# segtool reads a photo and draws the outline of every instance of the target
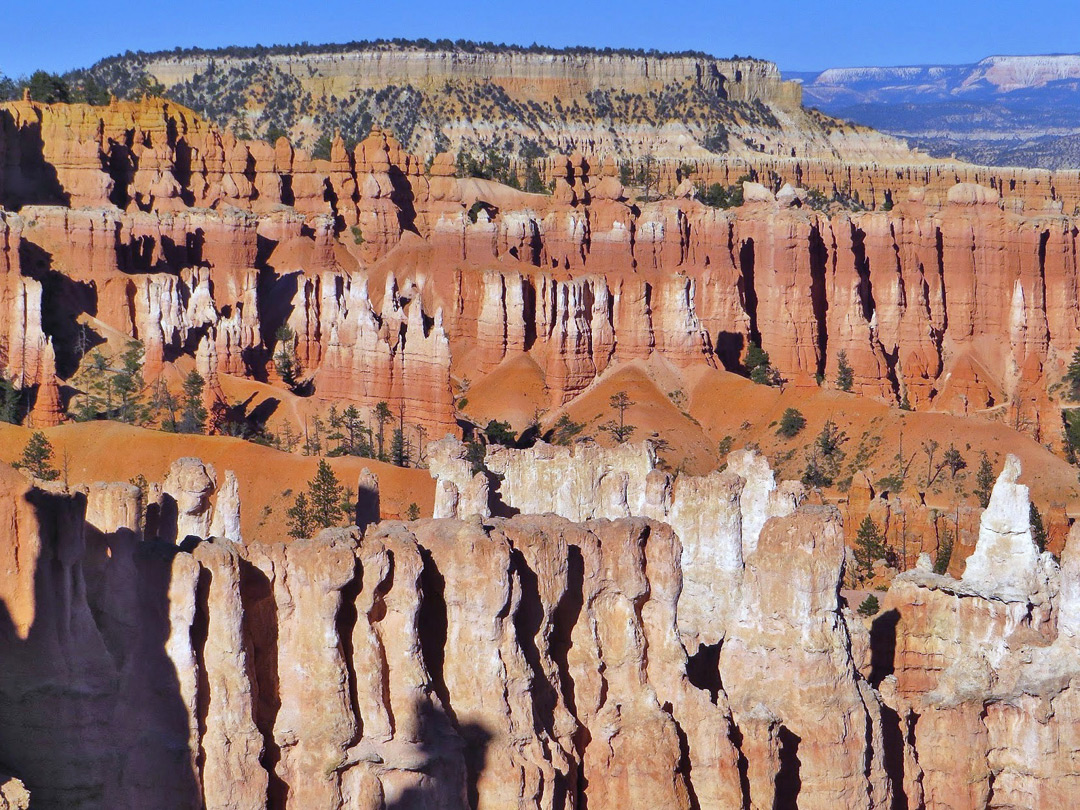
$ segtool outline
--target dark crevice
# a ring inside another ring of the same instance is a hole
[[[700,644],[697,652],[692,656],[688,656],[686,673],[688,679],[692,685],[709,693],[712,703],[716,705],[721,689],[721,681],[719,671],[719,662],[721,642],[711,645]]]
[[[739,252],[739,266],[740,270],[739,291],[743,307],[749,319],[749,338],[751,342],[761,346],[761,336],[758,324],[758,298],[755,285],[755,252],[753,239],[747,239],[741,246]]]
[[[742,750],[743,740],[742,732],[733,721],[729,721],[729,739],[737,754],[737,766],[742,798],[742,805],[741,810],[750,810],[750,788],[748,772],[748,761]]]
[[[851,230],[852,248],[854,259],[854,266],[859,279],[857,290],[864,320],[869,323],[872,319],[876,308],[876,304],[873,295],[869,260],[866,254],[865,243],[866,234],[852,223]]]
[[[817,362],[816,374],[823,377],[826,370],[828,335],[827,313],[829,308],[826,289],[826,270],[829,252],[817,226],[811,229],[809,240],[809,252],[811,280],[811,300],[816,326]]]
[[[206,720],[209,711],[210,695],[210,687],[205,658],[205,648],[209,633],[209,593],[212,581],[212,572],[200,566],[196,590],[195,609],[189,633],[195,664],[195,670],[198,683],[196,694],[196,705],[195,709],[198,741],[198,749],[195,753],[195,768],[201,779],[207,755],[203,742],[206,731]]]
[[[421,579],[423,597],[419,608],[417,622],[420,643],[431,680],[433,690],[441,702],[447,715],[456,726],[457,722],[451,703],[444,676],[445,650],[448,634],[448,616],[445,598],[445,581],[428,549],[419,548],[423,564]]]
[[[899,714],[889,706],[882,703],[881,707],[884,768],[893,786],[893,795],[891,810],[908,810],[909,804],[904,788],[904,732]]]
[[[251,671],[256,725],[263,738],[263,752],[260,762],[269,775],[267,810],[284,810],[288,803],[289,787],[275,772],[281,757],[281,750],[275,740],[273,732],[280,706],[278,666],[278,614],[271,581],[261,569],[246,560],[240,559],[240,591],[243,608],[243,620],[244,634],[250,646],[248,660]]]
[[[362,721],[359,710],[358,688],[353,655],[353,636],[358,618],[356,601],[362,587],[362,578],[359,573],[359,562],[355,561],[353,577],[340,591],[341,601],[335,623],[335,627],[340,644],[347,677],[351,711],[356,721],[356,736],[349,744],[355,743],[362,735]]]

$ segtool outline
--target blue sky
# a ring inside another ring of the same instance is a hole
[[[461,0],[435,2],[315,0],[186,0],[106,3],[69,0],[0,0],[0,72],[14,76],[40,68],[61,72],[125,50],[155,50],[176,47],[318,42],[397,37],[460,38],[501,42],[704,50],[722,57],[736,53],[770,59],[789,71],[841,66],[971,62],[988,55],[1080,51],[1080,15],[1075,0],[892,0],[740,0],[733,2],[625,0],[621,2]]]

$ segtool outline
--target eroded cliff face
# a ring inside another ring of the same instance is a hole
[[[1016,525],[1028,496],[1013,458],[995,487],[976,551],[961,581],[919,569],[897,578],[870,630],[839,597],[846,555],[840,515],[833,507],[792,504],[778,513],[770,504],[785,491],[752,454],[740,454],[727,473],[674,488],[649,471],[640,503],[672,519],[617,515],[570,520],[556,515],[470,516],[327,530],[316,538],[269,546],[190,534],[227,518],[237,508],[230,483],[193,458],[178,461],[161,487],[149,487],[157,518],[143,524],[143,492],[130,485],[97,485],[74,495],[40,491],[15,471],[0,469],[0,517],[8,530],[0,592],[6,611],[0,641],[0,763],[23,780],[37,808],[356,808],[648,807],[977,808],[1065,805],[1075,786],[1073,681],[1080,673],[1076,636],[1076,531],[1059,567]],[[612,458],[622,498],[607,498],[603,482],[582,483],[578,508],[625,511],[637,486]],[[690,603],[686,599],[702,560],[686,552],[691,541],[722,563],[727,577],[699,578]],[[731,512],[720,532],[687,518],[697,504]],[[720,619],[688,632],[683,619],[696,605]],[[514,459],[494,457],[512,479]],[[1009,570],[983,562],[1013,560]]]
[[[778,195],[748,183],[745,206],[721,212],[681,196],[633,206],[625,197],[614,163],[574,155],[553,167],[554,194],[530,195],[483,180],[454,178],[450,156],[441,154],[427,171],[391,137],[378,131],[350,152],[336,141],[329,161],[315,161],[288,146],[237,141],[169,103],[152,100],[94,108],[22,102],[5,107],[7,151],[0,198],[22,209],[0,219],[0,304],[8,314],[0,349],[5,376],[38,393],[32,419],[41,427],[63,418],[62,388],[87,350],[87,332],[127,335],[144,343],[148,378],[187,354],[205,371],[279,383],[274,357],[292,351],[317,396],[370,408],[384,400],[408,422],[442,433],[456,428],[452,380],[490,373],[503,362],[526,355],[539,366],[551,409],[570,401],[610,367],[656,353],[683,370],[715,365],[737,370],[748,343],[759,341],[782,376],[797,386],[834,378],[841,350],[853,367],[855,392],[918,410],[991,415],[1045,443],[1060,437],[1060,411],[1051,394],[1080,338],[1074,220],[1054,210],[1069,193],[1065,179],[1011,179],[961,170],[932,179],[889,174],[891,210],[827,215],[801,205],[795,189]],[[157,187],[145,171],[171,178],[168,194]],[[140,149],[161,153],[159,163],[129,157]],[[961,182],[975,178],[998,189]]]

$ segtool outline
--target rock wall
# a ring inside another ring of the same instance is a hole
[[[287,146],[237,142],[167,102],[149,100],[101,109],[20,102],[6,108],[2,138],[11,140],[0,200],[22,208],[0,221],[0,304],[10,315],[0,349],[5,375],[41,392],[40,424],[56,421],[59,382],[69,379],[85,342],[87,317],[144,343],[149,377],[212,335],[218,372],[274,382],[279,326],[288,326],[305,378],[320,396],[370,407],[384,400],[411,422],[442,432],[456,428],[451,379],[490,372],[505,360],[528,353],[543,372],[552,408],[571,400],[610,366],[657,352],[682,369],[711,364],[737,370],[748,343],[759,342],[783,377],[797,386],[835,378],[841,350],[853,367],[855,392],[916,409],[993,416],[1045,443],[1059,440],[1061,417],[1054,391],[1080,338],[1074,303],[1079,286],[1073,217],[1060,213],[1066,179],[1017,181],[969,168],[928,178],[896,172],[891,211],[821,213],[800,202],[807,193],[746,184],[745,205],[724,212],[687,199],[689,184],[673,199],[630,205],[613,164],[575,154],[555,166],[553,195],[526,194],[482,179],[455,179],[449,155],[440,155],[427,172],[391,136],[377,131],[350,152],[336,141],[330,161],[314,161]],[[142,143],[165,163],[139,160],[114,178],[103,171]],[[173,178],[175,195],[142,193],[147,170]],[[46,341],[52,341],[57,373],[48,370]],[[55,175],[55,189],[34,172]]]
[[[76,495],[42,492],[9,468],[0,469],[0,521],[9,528],[0,593],[6,611],[0,634],[0,765],[19,776],[37,808],[364,808],[641,807],[974,808],[1066,806],[1077,778],[1070,741],[1076,736],[1073,679],[1079,675],[1076,531],[1058,568],[1049,555],[1036,556],[1030,534],[1008,531],[1008,516],[1028,508],[1014,461],[999,480],[964,581],[929,574],[927,562],[898,578],[870,630],[848,610],[839,592],[846,557],[840,515],[833,507],[803,505],[769,519],[769,504],[784,491],[750,453],[732,460],[733,472],[675,487],[648,472],[646,508],[724,507],[725,492],[739,501],[724,530],[739,535],[741,560],[725,562],[729,580],[713,580],[708,606],[726,617],[715,636],[689,638],[683,627],[685,548],[670,524],[643,516],[573,521],[551,514],[383,523],[274,546],[188,536],[178,547],[141,518],[142,492],[130,485],[98,485]],[[190,521],[233,509],[228,476],[211,509],[207,469],[193,458],[176,464],[163,487]],[[979,560],[993,556],[1030,557],[1035,591],[1022,592],[983,573]],[[26,805],[18,784],[9,783],[3,795]]]

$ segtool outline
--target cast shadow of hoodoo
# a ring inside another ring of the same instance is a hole
[[[355,722],[356,734],[335,771],[297,769],[298,759],[286,760],[297,701],[296,677],[279,673],[279,654],[295,654],[298,625],[282,613],[284,546],[277,557],[217,539],[185,538],[177,544],[142,537],[139,489],[126,484],[94,485],[82,493],[64,494],[35,489],[19,474],[0,465],[0,524],[10,528],[0,547],[0,772],[21,780],[31,792],[31,810],[187,810],[211,806],[279,809],[305,806],[305,791],[340,790],[346,807],[463,808],[475,805],[477,781],[485,769],[490,733],[479,724],[458,720],[435,698],[408,698],[389,713],[391,740],[365,734],[356,685],[358,668],[351,647],[364,565],[356,558],[336,619],[342,665],[352,694],[343,709]],[[318,735],[342,718],[326,716],[327,706],[301,704],[300,732]],[[310,540],[309,556],[289,575],[318,578],[327,543]],[[154,533],[179,539],[174,514],[157,508]],[[356,535],[345,530],[345,548]],[[378,587],[392,588],[393,574]],[[302,598],[318,601],[323,591]],[[316,691],[334,684],[312,683]]]
[[[32,808],[193,808],[201,805],[189,744],[189,716],[181,698],[180,680],[165,647],[169,636],[169,584],[174,548],[141,542],[134,531],[102,532],[86,524],[86,495],[59,495],[33,489],[17,474],[5,469],[5,490],[17,495],[0,500],[5,525],[15,528],[0,552],[7,558],[0,584],[0,764],[30,788]]]

